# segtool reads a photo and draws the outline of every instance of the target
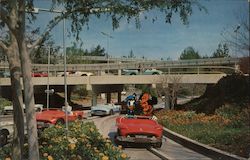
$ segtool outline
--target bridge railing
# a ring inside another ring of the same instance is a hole
[[[176,72],[177,68],[181,68],[181,71],[184,73],[183,71],[190,71],[192,67],[197,69],[197,73],[204,71],[205,68],[209,69],[214,71],[216,67],[220,72],[222,68],[223,69],[235,70],[235,67],[231,67],[233,66],[239,62],[239,58],[210,58],[206,59],[199,59],[189,60],[167,61],[152,61],[142,62],[116,63],[112,63],[106,64],[108,63],[88,64],[67,64],[67,71],[86,71],[93,72],[102,71],[104,72],[108,70],[117,70],[115,71],[126,69],[137,69],[141,68],[146,69],[150,69],[152,68],[159,69],[169,74],[171,74],[171,72]],[[47,72],[48,66],[48,64],[32,64],[32,70],[35,72]],[[49,65],[51,73],[52,73],[57,76],[56,72],[60,72],[64,71],[64,65],[62,64],[51,64]],[[5,63],[0,63],[0,72],[6,72],[8,69],[8,65]]]

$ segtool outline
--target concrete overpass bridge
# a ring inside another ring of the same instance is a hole
[[[107,93],[107,103],[109,103],[111,99],[111,93],[118,93],[118,102],[122,101],[121,100],[121,92],[123,89],[124,84],[147,84],[153,86],[151,87],[156,87],[156,84],[169,83],[167,84],[175,83],[179,83],[194,84],[192,83],[201,84],[213,84],[215,83],[224,76],[227,74],[170,74],[168,75],[137,75],[133,76],[129,75],[114,75],[92,76],[71,77],[67,77],[67,83],[68,87],[72,88],[73,86],[80,85],[86,85],[87,90],[91,92],[93,100],[91,105],[95,105],[97,102],[97,95],[101,93]],[[54,88],[55,92],[64,92],[64,77],[32,77],[32,81],[35,88],[35,92],[39,92],[43,93],[49,83],[50,89]],[[11,85],[10,78],[0,78],[0,85],[2,89],[2,93],[6,94],[11,95],[11,91],[10,86]],[[68,93],[68,97],[70,97],[70,93]]]
[[[182,60],[174,61],[144,61],[140,60],[136,61],[131,61],[124,63],[115,63],[83,64],[67,64],[67,71],[88,71],[95,72],[95,76],[75,77],[67,77],[67,86],[86,85],[87,90],[91,91],[93,96],[93,104],[97,103],[96,102],[96,95],[100,93],[107,93],[107,102],[110,102],[111,93],[116,92],[118,93],[118,103],[120,100],[120,95],[124,84],[149,84],[153,86],[162,83],[164,76],[168,83],[176,83],[176,77],[179,79],[177,83],[193,83],[210,84],[215,83],[221,78],[227,74],[223,70],[230,70],[231,73],[236,71],[235,65],[239,62],[239,58],[215,58],[211,59]],[[56,77],[57,73],[55,72],[61,72],[65,69],[63,64],[57,64],[55,65],[51,64],[50,66],[49,81],[47,77],[33,77],[32,81],[35,87],[40,86],[46,87],[49,83],[49,85],[56,88],[56,92],[64,89],[64,77]],[[121,73],[123,69],[138,69],[139,67],[146,68],[156,68],[164,71],[164,75],[146,75],[126,76]],[[32,64],[33,70],[40,72],[46,72],[48,68],[48,64]],[[3,88],[9,88],[3,92],[10,90],[10,80],[9,78],[0,78],[0,85]],[[8,64],[0,63],[0,70],[8,70]],[[112,71],[112,75],[102,75],[101,72]],[[100,59],[101,61],[106,60],[104,59]]]

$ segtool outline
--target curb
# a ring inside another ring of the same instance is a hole
[[[158,157],[162,159],[163,160],[171,160],[171,158],[169,156],[162,152],[154,148],[151,147],[146,149],[151,152],[157,156]]]
[[[163,135],[176,142],[188,148],[204,155],[209,157],[213,159],[222,160],[247,160],[247,158],[244,158],[227,152],[214,148],[204,144],[200,143],[189,138],[183,136],[168,129],[164,127],[163,131]]]

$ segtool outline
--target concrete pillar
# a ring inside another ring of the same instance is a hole
[[[111,101],[111,93],[106,93],[107,95],[107,103],[110,103]]]
[[[165,109],[170,109],[170,100],[168,95],[165,95],[164,101],[164,105]]]
[[[117,100],[119,104],[121,101],[121,92],[118,92],[118,99]]]
[[[122,75],[122,72],[120,68],[118,71],[118,75]]]
[[[156,88],[156,84],[152,84],[152,88]]]
[[[92,91],[92,106],[98,105],[97,104],[97,94],[96,93]]]

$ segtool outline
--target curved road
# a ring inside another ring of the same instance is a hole
[[[159,150],[158,148],[157,151],[158,152],[166,158],[164,159],[175,160],[210,160],[210,158],[186,148],[181,145],[176,143],[168,138],[164,137],[162,146]],[[112,116],[100,117],[96,116],[87,118],[87,121],[93,121],[100,132],[104,137],[110,137],[111,140],[114,140],[114,136],[116,133],[115,119],[120,115],[117,114]],[[131,146],[133,147],[124,148],[123,151],[125,153],[130,157],[131,157],[131,160],[158,160],[162,159],[158,157],[151,152],[144,146]],[[0,117],[1,118],[1,122],[0,126],[10,127],[11,131],[13,122],[12,117],[4,116],[5,117]],[[12,123],[11,125],[10,123],[12,121]]]

